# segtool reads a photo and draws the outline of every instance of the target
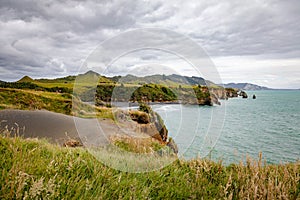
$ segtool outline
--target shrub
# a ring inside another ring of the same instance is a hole
[[[132,120],[138,122],[140,124],[146,124],[150,123],[150,118],[148,114],[144,112],[138,111],[130,111],[130,116]]]

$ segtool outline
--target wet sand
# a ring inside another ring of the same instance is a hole
[[[39,111],[7,110],[2,110],[0,113],[0,130],[7,129],[12,135],[16,134],[23,137],[28,138],[46,138],[52,142],[62,144],[70,139],[75,139],[81,141],[85,145],[97,146],[101,146],[105,145],[109,143],[109,137],[114,134],[119,134],[125,130],[116,124],[111,120],[107,119],[85,119],[52,112],[46,111],[45,110]]]

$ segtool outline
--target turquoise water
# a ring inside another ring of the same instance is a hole
[[[256,159],[261,151],[264,159],[269,163],[292,162],[300,159],[300,91],[248,91],[249,99],[235,98],[223,101],[221,106],[206,107],[175,105],[156,105],[152,107],[162,116],[169,131],[169,135],[174,138],[179,148],[179,155],[187,159],[210,156],[212,159],[217,160],[221,159],[226,163],[238,162],[245,159],[246,155]],[[252,99],[253,94],[257,95],[257,99]]]

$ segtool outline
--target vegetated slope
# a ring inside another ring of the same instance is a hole
[[[20,83],[23,82],[23,83],[26,82],[34,82],[34,81],[31,77],[27,76],[22,77],[20,80],[16,81]]]
[[[62,93],[54,93],[39,91],[24,90],[18,89],[0,88],[0,109],[12,108],[13,109],[45,109],[51,111],[67,114],[71,114],[72,103],[71,99],[71,95],[66,93],[60,94]]]
[[[39,110],[43,109],[59,113],[87,118],[88,117],[92,117],[96,116],[102,118],[108,118],[112,119],[113,117],[111,109],[98,107],[83,103],[78,99],[72,95],[68,93],[49,92],[24,89],[0,88],[0,109],[10,109],[33,110]]]
[[[27,82],[34,83],[41,86],[46,87],[64,86],[66,87],[73,86],[75,79],[79,83],[113,83],[138,85],[151,84],[158,84],[168,86],[178,87],[179,85],[183,86],[186,85],[190,86],[199,85],[205,86],[220,87],[212,82],[201,77],[191,76],[193,77],[184,76],[175,74],[169,75],[159,75],[159,74],[140,77],[132,75],[120,76],[108,77],[101,75],[98,73],[91,70],[83,74],[80,74],[76,76],[68,76],[60,78],[50,79],[37,79],[33,80],[31,77],[25,76],[16,82],[23,82],[23,83]]]
[[[162,169],[147,173],[133,173],[121,172],[108,167],[97,160],[85,148],[64,148],[52,145],[43,140],[25,140],[21,138],[8,138],[0,135],[0,150],[1,154],[0,167],[0,199],[131,199],[225,199],[247,199],[252,197],[259,199],[300,199],[300,162],[296,163],[273,165],[263,165],[261,161],[255,162],[248,159],[246,165],[240,164],[234,164],[224,167],[219,161],[218,163],[203,159],[186,161],[178,160]],[[167,159],[165,156],[160,159]]]
[[[132,75],[128,75],[121,77],[115,78],[119,83],[140,85],[147,84],[158,84],[168,86],[178,87],[180,85],[184,86],[185,85],[191,86],[198,85],[206,86],[204,85],[220,87],[218,86],[212,82],[204,79],[205,78],[193,76],[192,77],[177,75],[178,74],[166,75],[162,75],[156,74],[158,75],[151,75],[143,77],[140,77]]]
[[[218,86],[211,82],[207,81],[200,77],[192,77],[177,75],[154,75],[142,77],[137,77],[132,75],[111,77],[111,78],[103,76],[93,71],[88,71],[88,72],[74,76],[68,76],[63,78],[51,79],[43,79],[33,80],[29,77],[23,77],[20,81],[11,83],[0,83],[0,87],[7,88],[27,89],[64,93],[73,93],[82,100],[86,102],[96,102],[97,105],[109,105],[111,101],[150,102],[178,102],[190,104],[207,105],[219,104],[218,98],[221,99],[227,98],[226,93],[222,87]],[[232,95],[232,97],[237,95]]]
[[[145,84],[141,86],[134,86],[136,85],[129,86],[109,84],[99,84],[96,89],[92,88],[93,89],[82,90],[81,94],[77,94],[81,100],[88,102],[93,102],[95,101],[97,105],[107,105],[113,102],[143,102],[147,103],[151,102],[178,103],[200,105],[213,105],[214,103],[218,104],[218,98],[215,94],[211,94],[208,87],[204,86],[178,87],[179,88],[172,87],[168,87],[163,85],[157,84]],[[222,90],[220,93],[224,94],[227,92]]]

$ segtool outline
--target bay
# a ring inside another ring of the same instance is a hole
[[[221,106],[203,106],[203,107],[192,105],[153,105],[152,108],[162,116],[169,131],[169,136],[173,138],[179,147],[179,156],[188,159],[200,157],[209,157],[214,160],[222,160],[225,164],[241,162],[247,156],[256,159],[261,151],[264,159],[269,163],[275,163],[294,162],[300,159],[300,90],[269,90],[267,91],[247,91],[249,99],[237,98],[221,101]],[[257,98],[252,100],[253,93]]]

